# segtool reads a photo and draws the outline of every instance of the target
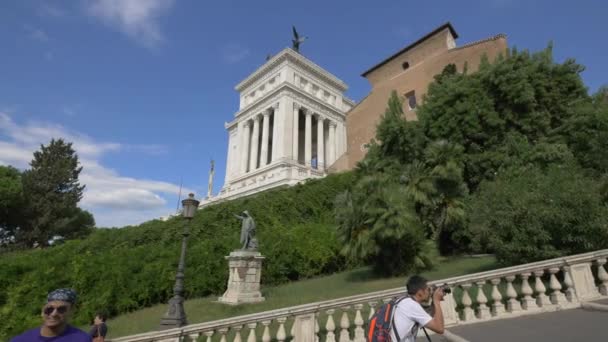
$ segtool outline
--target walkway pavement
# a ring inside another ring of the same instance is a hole
[[[454,327],[447,329],[452,333],[460,336],[471,342],[510,342],[515,341],[519,342],[532,341],[538,342],[545,341],[583,342],[598,341],[608,341],[608,312],[594,311],[589,311],[581,309],[573,309],[554,312],[520,317]],[[421,330],[417,341],[426,341],[424,334]],[[431,337],[432,341],[446,341],[437,335]],[[608,304],[608,300],[603,300],[595,303]]]

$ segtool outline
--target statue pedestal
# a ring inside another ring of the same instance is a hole
[[[246,303],[252,303],[261,302],[265,300],[260,291],[260,284],[262,264],[264,258],[258,251],[244,250],[238,250],[230,253],[230,255],[225,257],[229,263],[229,277],[226,291],[223,296],[218,298],[218,302],[232,305],[236,305]]]

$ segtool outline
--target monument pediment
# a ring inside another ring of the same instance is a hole
[[[302,55],[290,48],[286,48],[274,56],[236,86],[235,90],[241,93],[245,92],[259,80],[271,75],[274,69],[276,69],[284,63],[289,63],[299,67],[310,73],[316,78],[334,87],[337,91],[344,92],[348,89],[348,86],[342,81]]]

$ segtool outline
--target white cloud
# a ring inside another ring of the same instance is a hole
[[[97,18],[111,28],[121,31],[133,39],[147,47],[154,47],[164,40],[158,20],[160,16],[164,14],[172,7],[174,0],[89,0],[87,7],[87,13]]]
[[[223,46],[221,50],[222,58],[225,62],[229,64],[233,64],[238,62],[248,57],[250,53],[249,49],[239,44],[232,43],[227,45]]]
[[[124,210],[142,210],[160,208],[164,207],[167,201],[165,199],[149,190],[138,188],[122,188],[120,189],[110,189],[103,191],[97,189],[88,191],[87,198],[83,199],[82,205],[93,207],[104,207],[123,211]],[[83,177],[82,182],[86,181]]]
[[[98,226],[121,226],[138,223],[174,212],[167,199],[175,200],[180,189],[178,185],[166,182],[121,176],[118,172],[102,165],[99,160],[103,154],[136,151],[144,153],[163,153],[168,150],[163,145],[127,145],[111,142],[101,142],[79,133],[71,131],[59,125],[41,122],[16,123],[7,113],[0,112],[0,165],[10,165],[23,169],[27,169],[33,153],[42,144],[47,144],[53,138],[62,138],[72,143],[83,167],[79,181],[87,186],[81,203],[82,207],[93,213]],[[181,194],[193,192],[185,187]]]
[[[8,114],[0,112],[0,131],[6,135],[18,146],[35,149],[39,148],[40,144],[46,144],[52,138],[56,138],[60,137],[73,143],[75,150],[77,150],[81,158],[95,158],[108,151],[116,151],[120,149],[121,145],[117,143],[112,143],[94,142],[88,137],[78,133],[70,132],[61,126],[42,122],[31,122],[26,125],[20,126],[15,123]]]

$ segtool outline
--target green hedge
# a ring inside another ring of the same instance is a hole
[[[75,324],[87,324],[96,310],[104,309],[112,316],[167,301],[171,296],[179,253],[179,245],[184,219],[174,218],[166,222],[155,220],[122,229],[98,229],[86,239],[72,241],[47,249],[0,254],[0,339],[6,339],[40,323],[40,309],[48,291],[60,287],[73,287],[80,293],[79,308],[73,320]],[[223,293],[227,280],[227,263],[223,256],[239,247],[240,223],[233,215],[247,209],[256,220],[260,251],[266,258],[262,275],[262,284],[271,285],[343,270],[348,266],[340,255],[333,216],[333,201],[337,194],[348,188],[353,178],[351,173],[342,173],[291,187],[268,191],[255,196],[218,204],[198,211],[191,224],[192,232],[187,253],[186,280],[186,297],[196,297]]]

